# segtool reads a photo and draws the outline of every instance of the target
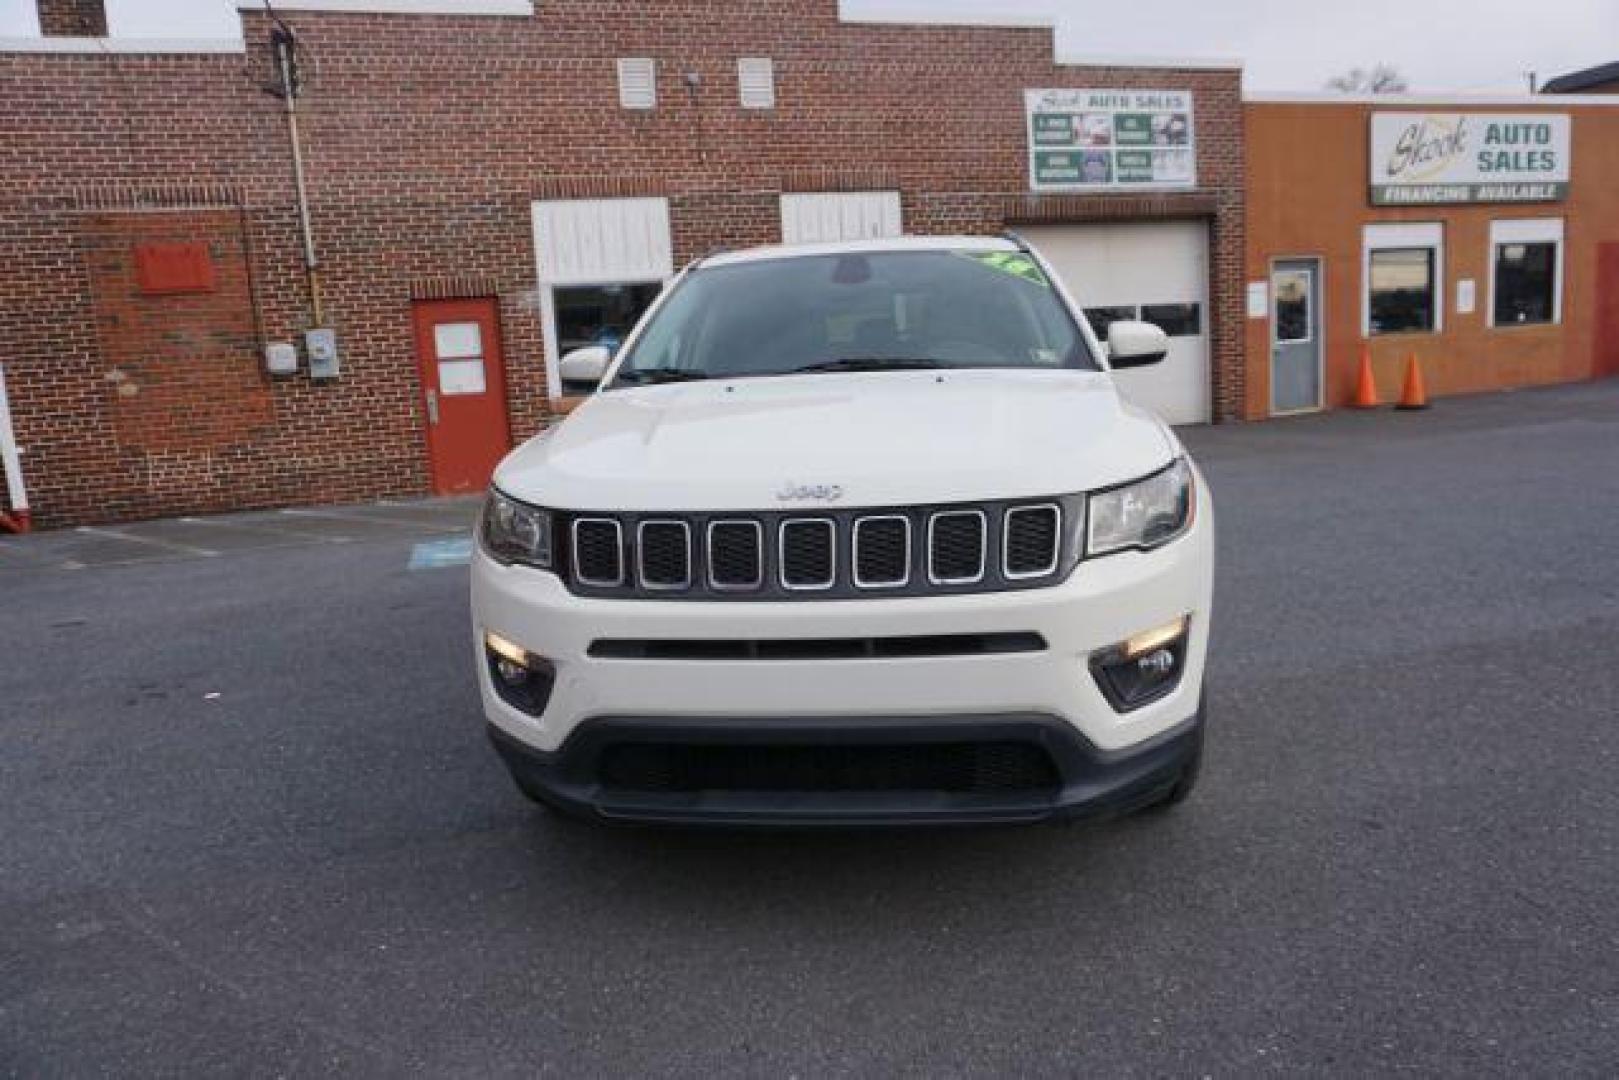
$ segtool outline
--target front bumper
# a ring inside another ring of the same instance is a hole
[[[508,763],[534,781],[538,795],[561,806],[626,819],[796,822],[831,818],[850,825],[874,821],[1029,821],[1128,801],[1177,769],[1199,721],[1212,598],[1214,526],[1206,487],[1199,482],[1195,520],[1185,536],[1152,552],[1130,552],[1083,561],[1065,581],[1047,588],[975,594],[792,602],[677,602],[576,596],[552,574],[496,562],[477,549],[471,565],[474,646],[484,713]],[[598,783],[588,769],[606,734],[638,738],[651,729],[681,740],[859,745],[874,739],[941,740],[941,732],[985,724],[1012,725],[1052,750],[1062,781],[1040,795],[929,799],[913,792],[833,793],[842,809],[813,806],[819,796],[714,792],[698,798],[632,795]],[[1112,706],[1090,672],[1091,659],[1121,641],[1186,615],[1190,626],[1179,681],[1169,693],[1126,712]],[[979,655],[788,655],[771,644],[954,636],[995,635],[1041,642],[1038,648]],[[554,678],[539,716],[512,706],[496,691],[482,642],[490,632],[542,660]],[[761,646],[748,655],[606,651],[601,645],[628,640],[657,643],[753,642]]]
[[[1201,706],[1192,718],[1128,751],[1100,751],[1063,719],[1041,715],[945,716],[926,719],[866,718],[830,723],[818,718],[771,717],[751,723],[732,718],[602,717],[581,724],[558,753],[539,752],[490,725],[490,739],[521,786],[535,797],[569,815],[617,823],[774,827],[836,827],[1022,824],[1121,815],[1164,798],[1199,754],[1205,721]],[[1017,790],[878,790],[844,791],[760,790],[652,790],[620,788],[603,779],[605,755],[623,748],[673,748],[698,754],[709,747],[756,757],[780,749],[796,755],[824,747],[857,753],[866,748],[890,757],[965,745],[1025,747],[1046,757],[1054,767],[1053,784]]]

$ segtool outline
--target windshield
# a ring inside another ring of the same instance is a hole
[[[805,256],[701,268],[688,275],[655,314],[615,376],[613,385],[835,371],[919,368],[1097,368],[1080,331],[1037,264],[1017,252],[944,250]]]

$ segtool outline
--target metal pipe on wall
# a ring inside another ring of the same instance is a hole
[[[317,327],[324,325],[319,266],[314,242],[296,105],[299,89],[295,72],[295,58],[296,40],[290,30],[278,26],[273,39],[280,73],[294,173],[295,189],[305,267],[310,295],[312,322]]]
[[[0,461],[3,465],[5,479],[12,509],[10,513],[0,512],[0,528],[19,533],[28,531],[31,524],[31,516],[22,474],[19,449],[16,442],[5,379],[4,365],[0,363]]]

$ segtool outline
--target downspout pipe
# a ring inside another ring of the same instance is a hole
[[[310,298],[313,326],[324,326],[323,307],[319,267],[313,235],[304,162],[298,124],[297,98],[299,94],[294,55],[296,40],[292,32],[277,20],[274,41],[280,74],[294,176],[296,200],[300,226],[303,256]]]
[[[6,487],[10,496],[11,512],[0,511],[0,530],[16,533],[28,532],[31,527],[31,515],[27,499],[5,381],[4,366],[0,363],[0,461],[3,465]]]

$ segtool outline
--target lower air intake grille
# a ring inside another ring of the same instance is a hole
[[[1055,789],[1061,782],[1049,754],[1036,744],[1017,742],[966,742],[856,746],[786,745],[759,746],[662,743],[624,743],[607,748],[601,760],[599,778],[604,785],[621,790],[653,792],[746,791],[825,792],[936,791],[958,793],[1003,793]]]

